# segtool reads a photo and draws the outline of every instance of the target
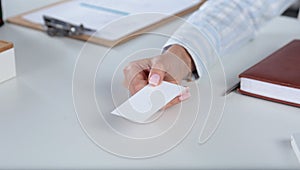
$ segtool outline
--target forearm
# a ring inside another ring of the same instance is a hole
[[[254,4],[252,0],[234,0],[230,1],[218,0],[209,0],[197,11],[188,19],[187,23],[180,28],[167,43],[166,46],[169,46],[173,44],[178,44],[184,47],[192,57],[196,65],[197,70],[200,76],[208,66],[209,67],[214,64],[219,56],[222,56],[226,53],[235,49],[244,44],[254,37],[255,33],[261,26],[272,18],[280,14],[295,1],[293,0],[257,0]]]
[[[265,23],[269,21],[273,18],[279,15],[292,4],[296,0],[256,0],[255,3],[251,0],[233,0],[229,1],[221,0],[210,0],[192,16],[187,20],[196,27],[204,32],[216,48],[217,52],[221,55],[230,51],[236,47],[241,45],[253,38],[254,38],[255,34]]]

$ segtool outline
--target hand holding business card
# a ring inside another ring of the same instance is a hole
[[[120,116],[132,121],[136,122],[143,123],[146,121],[164,106],[168,103],[173,99],[178,96],[184,92],[186,88],[182,86],[171,83],[164,81],[158,86],[154,86],[156,87],[149,85],[149,84],[142,89],[122,104],[113,111],[111,113],[115,115]]]

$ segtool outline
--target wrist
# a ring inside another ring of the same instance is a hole
[[[179,45],[175,44],[168,48],[167,52],[169,52],[174,54],[178,57],[187,65],[190,70],[190,72],[193,72],[196,68],[192,58],[188,52],[185,48]]]

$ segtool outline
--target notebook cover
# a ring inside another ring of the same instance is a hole
[[[290,102],[282,100],[277,99],[264,96],[252,93],[247,92],[240,89],[238,89],[238,92],[242,94],[258,98],[271,101],[284,104],[293,106],[298,107],[300,107],[300,104]]]
[[[279,85],[294,88],[300,89],[300,40],[293,40],[293,41],[284,46],[261,61],[248,69],[239,75],[240,78],[247,78]],[[239,89],[240,93],[252,96],[269,100],[295,106],[300,107],[300,104],[288,102],[259,95],[250,93]]]

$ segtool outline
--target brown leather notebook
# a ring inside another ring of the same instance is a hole
[[[273,101],[290,105],[300,107],[300,40],[294,40],[272,54],[239,75],[241,82],[239,92],[243,94],[255,97]]]

